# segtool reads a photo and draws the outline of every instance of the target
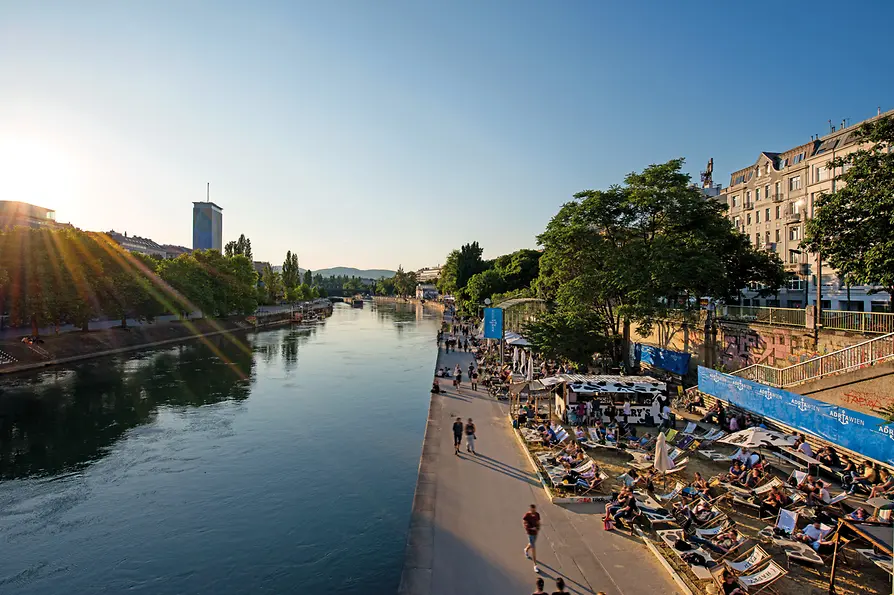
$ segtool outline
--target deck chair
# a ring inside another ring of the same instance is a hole
[[[655,532],[658,536],[667,547],[674,551],[681,563],[685,564],[699,580],[712,580],[711,571],[706,567],[690,565],[683,560],[679,551],[674,546],[677,540],[686,540],[686,533],[681,529],[670,529],[668,530],[659,530]],[[689,551],[700,553],[708,563],[713,562],[712,552],[700,547]]]
[[[738,575],[744,574],[759,566],[772,557],[759,545],[755,545],[747,550],[734,560],[727,560],[724,563],[728,568]]]
[[[667,442],[671,442],[675,439],[679,432],[675,429],[668,429],[665,434],[666,440]]]
[[[695,440],[694,436],[688,435],[682,435],[676,442],[676,447],[688,450],[690,446]]]
[[[669,502],[673,500],[680,495],[685,487],[683,483],[678,481],[675,485],[671,492],[662,495],[656,494],[656,499],[660,502],[665,503]]]
[[[696,422],[689,421],[683,430],[679,432],[681,434],[685,436],[690,435],[695,435],[699,428]]]
[[[674,461],[674,468],[660,474],[665,476],[677,473],[685,469],[688,463],[689,459],[688,457],[678,461]]]
[[[737,577],[737,582],[751,595],[755,595],[768,588],[778,580],[787,574],[787,571],[774,561],[770,560],[766,565],[750,574]]]
[[[713,450],[698,450],[697,452],[703,456],[715,462],[724,462],[729,459],[728,455],[723,454]]]
[[[616,442],[607,440],[602,438],[596,430],[595,428],[589,428],[589,433],[591,440],[591,444],[598,447],[612,449],[617,449],[618,447]]]
[[[600,489],[603,483],[609,476],[604,472],[601,472],[598,476],[592,478],[588,478],[582,475],[578,480],[575,486],[575,491],[578,495],[583,496]]]
[[[796,531],[799,513],[788,509],[781,509],[778,514],[775,525],[765,527],[758,534],[772,539],[775,535],[775,529],[781,529],[787,536],[791,536]]]

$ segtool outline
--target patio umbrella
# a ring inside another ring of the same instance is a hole
[[[518,365],[519,355],[519,351],[517,346],[513,350],[513,365],[512,363],[513,370],[517,369]]]
[[[652,403],[650,407],[650,414],[655,424],[659,424],[660,410],[659,402],[658,398],[655,398]]]
[[[674,468],[673,461],[670,460],[668,453],[665,434],[659,431],[657,439],[653,463],[653,466],[659,473],[664,474],[668,471]]]
[[[528,361],[527,376],[527,380],[532,382],[533,378],[534,364],[534,359],[533,357],[529,357]]]
[[[775,447],[789,447],[794,445],[796,438],[788,435],[758,427],[753,427],[733,433],[717,442],[750,449],[774,446]]]
[[[526,352],[524,350],[520,350],[521,352],[521,370],[524,370],[526,366],[526,362],[527,356]]]

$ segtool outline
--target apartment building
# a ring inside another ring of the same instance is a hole
[[[785,269],[795,275],[795,279],[771,298],[758,298],[755,291],[745,291],[743,303],[747,305],[777,306],[799,308],[816,303],[816,255],[808,253],[801,246],[807,219],[813,215],[816,198],[822,193],[834,191],[838,182],[834,178],[843,172],[839,169],[834,171],[826,166],[831,159],[843,156],[862,147],[854,135],[861,122],[852,126],[846,126],[781,153],[761,152],[754,163],[731,174],[729,185],[716,198],[728,206],[728,215],[736,228],[746,235],[758,249],[775,252],[783,262]],[[826,309],[861,311],[890,311],[891,299],[886,293],[870,294],[867,287],[851,287],[849,300],[847,287],[827,263],[822,264],[822,306]],[[872,119],[894,115],[893,110]]]

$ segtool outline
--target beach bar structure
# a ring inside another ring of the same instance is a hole
[[[652,407],[657,397],[667,395],[667,384],[648,376],[628,376],[561,374],[539,380],[543,386],[554,393],[554,413],[563,419],[569,408],[579,402],[593,401],[603,411],[610,403],[620,407],[627,399],[631,404],[631,414],[629,419],[630,423],[642,423],[648,415],[654,417]]]

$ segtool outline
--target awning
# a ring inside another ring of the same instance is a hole
[[[658,381],[654,378],[645,376],[622,376],[563,374],[546,378],[541,380],[544,386],[549,387],[564,383],[577,393],[582,394],[605,393],[625,393],[629,394],[644,393],[657,395],[666,392],[666,383]]]

